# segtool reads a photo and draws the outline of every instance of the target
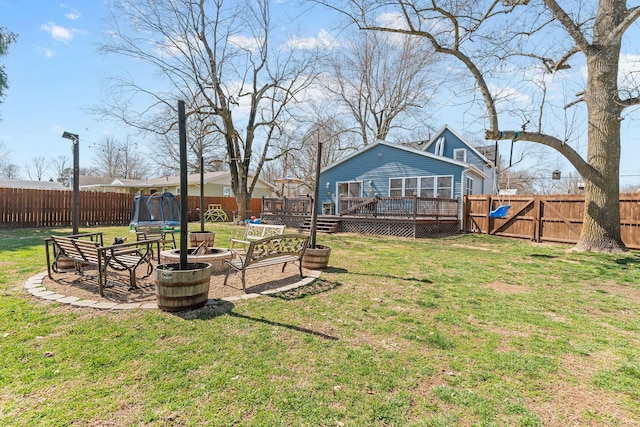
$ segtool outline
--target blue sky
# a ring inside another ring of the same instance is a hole
[[[54,158],[62,155],[71,159],[71,141],[61,138],[62,131],[80,134],[80,166],[92,166],[92,145],[100,141],[107,135],[118,137],[133,133],[113,121],[102,121],[87,110],[96,103],[105,96],[103,89],[106,74],[119,74],[122,69],[135,74],[131,61],[99,54],[97,50],[108,13],[107,7],[102,0],[64,3],[45,0],[0,0],[0,25],[18,34],[18,41],[10,46],[8,55],[0,59],[6,68],[10,87],[0,108],[0,140],[10,151],[10,160],[22,167],[21,176],[27,177],[24,167],[30,165],[34,157]],[[640,183],[640,129],[638,112],[627,112],[622,131],[623,135],[621,177],[622,184]],[[458,131],[483,133],[482,123],[468,127],[461,117],[468,107],[463,105],[455,108],[442,108],[435,112],[432,126],[438,129],[447,122]],[[301,37],[317,38],[324,31],[331,32],[335,25],[335,16],[315,8],[313,13],[303,23]],[[295,1],[287,2],[279,1],[274,10],[286,11],[292,15],[296,15]]]
[[[86,151],[84,140],[94,141],[113,129],[113,123],[101,123],[85,110],[99,98],[102,72],[112,59],[96,54],[96,45],[100,37],[100,19],[106,15],[106,10],[99,1],[79,2],[78,7],[53,1],[0,0],[0,24],[18,35],[18,41],[10,46],[8,55],[2,59],[9,77],[9,86],[4,103],[0,105],[0,139],[9,150],[12,162],[22,166],[30,163],[33,157],[42,156],[51,159],[63,154],[71,159],[71,141],[60,138],[64,130],[81,135],[81,164],[85,164],[82,158]]]
[[[9,77],[9,88],[0,109],[0,140],[9,151],[9,157],[12,162],[22,167],[21,176],[27,178],[24,166],[30,166],[34,157],[55,158],[62,155],[72,159],[71,141],[60,138],[64,130],[80,135],[80,167],[92,166],[91,149],[107,135],[118,137],[133,133],[114,121],[102,121],[88,110],[105,97],[104,88],[108,74],[136,73],[131,61],[98,53],[98,44],[103,40],[101,32],[106,28],[105,20],[110,12],[102,0],[63,3],[46,0],[0,0],[0,25],[19,35],[17,42],[11,45],[7,56],[0,58]],[[323,25],[332,26],[330,17],[325,19],[324,11],[316,10],[312,19],[304,23],[306,34],[313,38],[323,33]],[[295,17],[297,12],[292,2],[278,1],[274,9]]]

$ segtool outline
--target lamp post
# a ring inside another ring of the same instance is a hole
[[[73,234],[78,234],[79,218],[79,135],[64,131],[62,135],[63,138],[71,140],[73,144],[73,195],[72,218],[72,222]]]

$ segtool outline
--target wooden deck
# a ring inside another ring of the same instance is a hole
[[[340,198],[340,215],[318,215],[316,231],[330,233],[349,232],[363,234],[399,236],[404,237],[423,238],[454,234],[460,231],[457,200],[410,197],[403,197],[379,198]],[[262,219],[265,223],[286,225],[288,227],[309,231],[311,223],[311,208],[313,204],[309,197],[298,199],[263,199]]]

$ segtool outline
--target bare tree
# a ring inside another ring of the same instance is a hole
[[[218,132],[210,132],[212,122],[216,117],[210,114],[202,114],[194,112],[187,121],[187,140],[188,144],[187,151],[187,165],[189,173],[195,173],[200,171],[202,160],[204,172],[221,170],[224,166],[224,161],[226,153],[226,149],[222,135]],[[163,155],[154,155],[149,159],[157,165],[166,173],[174,174],[179,172],[179,149],[175,142],[178,137],[176,129],[166,134],[158,135],[151,148],[152,152],[156,153],[160,152]]]
[[[312,124],[302,136],[300,149],[292,153],[292,171],[291,175],[302,180],[308,193],[313,193],[314,185],[318,143],[323,143],[322,155],[320,162],[321,169],[356,151],[360,145],[358,139],[345,125],[340,119],[334,116],[318,117],[316,122]]]
[[[52,160],[52,168],[55,176],[55,180],[61,183],[67,187],[71,185],[71,181],[73,174],[73,169],[70,165],[71,162],[69,158],[65,156],[58,156]]]
[[[284,178],[292,178],[300,182],[296,184],[288,184],[285,188],[281,187],[275,192],[281,196],[287,190],[296,189],[300,192],[309,194],[313,192],[315,173],[316,157],[318,142],[324,143],[321,162],[321,168],[333,163],[355,151],[362,145],[358,134],[354,133],[343,119],[344,115],[338,113],[329,102],[323,101],[319,103],[310,102],[312,109],[309,115],[286,130],[280,141],[280,148],[284,154],[271,163],[264,176],[267,181],[273,182],[277,179]]]
[[[10,150],[4,146],[4,142],[0,141],[0,178],[7,179],[20,179],[20,167],[12,162],[10,158]]]
[[[147,177],[149,170],[149,165],[144,155],[137,150],[137,144],[131,142],[129,138],[123,141],[107,135],[103,140],[96,144],[93,157],[93,172],[99,176],[129,179],[142,179]]]
[[[42,181],[43,176],[48,168],[46,157],[38,156],[32,158],[31,166],[25,168],[28,176],[30,180]]]
[[[20,168],[17,164],[8,161],[0,163],[0,178],[5,179],[20,179]]]
[[[231,186],[238,202],[240,218],[247,216],[252,193],[265,162],[283,155],[276,145],[284,124],[297,95],[313,80],[313,60],[297,51],[294,44],[278,44],[274,41],[268,0],[225,2],[221,0],[122,0],[102,50],[144,62],[162,77],[146,87],[130,79],[120,79],[117,86],[122,97],[112,105],[107,105],[102,112],[143,130],[160,134],[166,134],[177,125],[176,99],[185,100],[189,118],[195,114],[212,116],[203,132],[217,133],[222,137],[231,176]],[[142,112],[129,111],[131,95],[146,106]],[[160,89],[162,83],[166,83],[165,90]],[[248,181],[251,168],[253,179]],[[168,117],[166,111],[175,112]]]
[[[622,39],[626,32],[640,18],[640,6],[628,7],[625,0],[584,1],[560,6],[556,0],[544,0],[540,2],[516,1],[395,0],[391,1],[318,1],[327,6],[344,12],[362,28],[422,37],[437,52],[447,56],[463,67],[473,80],[474,88],[481,98],[487,123],[486,138],[492,140],[532,141],[553,148],[568,160],[585,180],[585,206],[582,230],[575,250],[617,251],[626,248],[621,240],[619,201],[620,125],[625,109],[640,104],[640,88],[636,83],[637,70],[628,72],[619,79]],[[546,82],[578,65],[586,66],[586,80],[573,99],[557,109],[547,91],[551,88]],[[564,129],[555,129],[550,118],[586,106],[584,125],[587,131],[588,146],[584,158],[574,139],[576,123],[565,120]],[[506,95],[525,90],[530,91],[524,106],[518,110],[507,108],[500,101]],[[514,131],[500,126],[500,117],[506,122],[520,121],[520,128]],[[384,11],[386,17],[395,16],[398,20],[383,22],[378,20]]]
[[[438,86],[433,82],[433,67],[436,56],[430,51],[424,49],[422,40],[417,37],[376,32],[352,32],[348,38],[348,46],[344,49],[338,50],[330,56],[329,63],[330,74],[326,74],[323,82],[326,90],[333,94],[339,103],[354,120],[355,126],[365,146],[376,139],[385,140],[394,128],[415,127],[417,123],[423,124],[428,117],[428,106]],[[419,120],[409,123],[413,115],[419,112],[421,116]]]

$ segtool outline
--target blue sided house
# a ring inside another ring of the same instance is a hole
[[[354,154],[324,168],[320,173],[318,209],[324,214],[339,214],[340,206],[337,198],[380,197],[410,197],[414,196],[430,198],[457,199],[461,210],[463,195],[494,193],[496,176],[494,162],[496,155],[495,146],[474,147],[446,124],[431,140],[422,143],[406,144],[399,144],[377,141],[361,149]]]

